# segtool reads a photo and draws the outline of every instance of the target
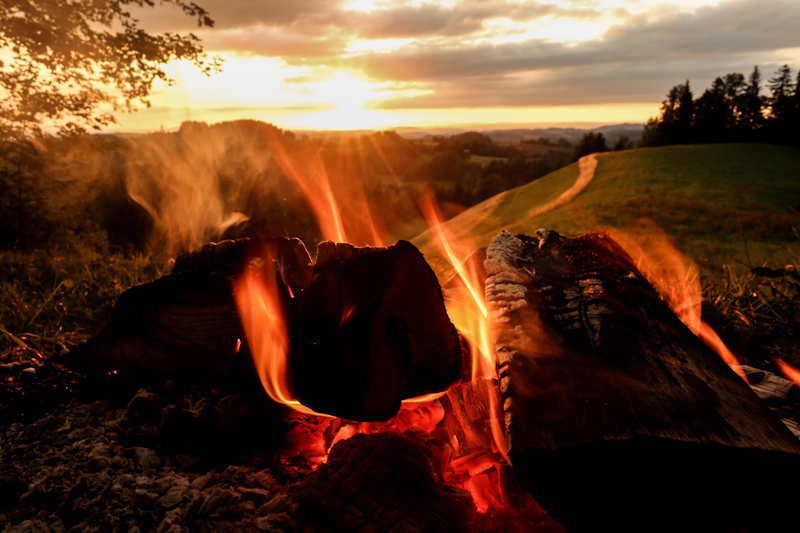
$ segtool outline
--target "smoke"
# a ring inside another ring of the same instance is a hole
[[[229,205],[239,197],[242,188],[252,187],[252,173],[243,172],[237,185],[240,190],[232,191],[231,198],[225,199],[219,172],[224,162],[227,143],[220,137],[210,135],[208,125],[195,123],[185,123],[177,135],[160,133],[148,135],[135,141],[135,159],[128,161],[126,172],[126,189],[131,198],[147,211],[153,220],[154,238],[170,251],[175,253],[197,247],[210,240],[218,239],[225,231],[249,218]]]

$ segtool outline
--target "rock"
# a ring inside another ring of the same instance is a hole
[[[138,470],[143,471],[154,470],[160,468],[161,462],[154,450],[143,447],[133,447],[132,449],[135,455],[134,460],[134,464]]]
[[[276,513],[258,518],[256,523],[259,531],[271,533],[293,533],[297,531],[296,522],[286,513]]]
[[[253,502],[258,508],[270,501],[272,494],[265,490],[261,489],[240,487],[238,490],[243,500]]]
[[[286,512],[290,507],[292,503],[293,503],[288,495],[284,494],[279,494],[257,509],[257,514],[260,516],[265,516],[270,514]]]

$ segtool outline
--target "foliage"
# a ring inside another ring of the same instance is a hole
[[[604,134],[599,132],[587,132],[582,137],[578,144],[574,147],[573,160],[576,161],[582,157],[594,153],[604,152],[608,151],[608,148]]]
[[[649,120],[644,129],[641,146],[658,146],[680,144],[730,142],[762,142],[800,146],[800,99],[789,65],[780,67],[768,84],[769,95],[762,94],[763,89],[760,70],[756,66],[746,81],[742,73],[731,73],[715,79],[710,88],[706,89],[700,97],[694,99],[688,82],[672,87],[662,105],[660,116]]]
[[[633,149],[635,147],[633,142],[628,135],[623,135],[618,138],[614,145],[613,151],[621,151]]]
[[[19,141],[7,140],[0,142],[0,247],[19,246],[24,247],[35,241],[41,241],[47,234],[51,223],[45,209],[41,183],[44,176],[44,156],[32,141],[27,140]]]
[[[138,255],[131,257],[110,250],[103,232],[95,230],[79,234],[67,235],[63,241],[44,248],[26,251],[0,251],[0,269],[3,273],[0,283],[3,298],[0,304],[0,363],[24,358],[50,356],[97,333],[110,316],[111,309],[118,296],[126,289],[138,284],[151,281],[167,273],[171,267],[165,258]]]
[[[43,125],[54,125],[64,133],[82,132],[87,127],[96,129],[114,122],[114,116],[102,106],[114,111],[131,110],[137,101],[149,107],[148,95],[157,79],[171,83],[162,67],[168,61],[182,59],[191,61],[207,75],[219,69],[220,59],[206,56],[196,36],[172,34],[152,35],[141,29],[126,8],[131,5],[154,6],[156,0],[4,0],[0,6],[0,49],[12,59],[0,63],[0,86],[5,94],[0,106],[0,136],[21,138],[27,135],[40,133]],[[159,0],[180,8],[188,16],[196,17],[199,26],[213,26],[208,13],[197,5],[183,0]]]

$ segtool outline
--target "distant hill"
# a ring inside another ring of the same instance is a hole
[[[539,216],[528,216],[538,207],[544,205],[572,186],[579,174],[577,162],[531,183],[500,194],[466,210],[446,223],[449,228],[476,248],[486,246],[493,235],[502,228],[517,233],[533,234],[537,228],[549,228],[565,235],[610,228],[639,229],[647,225],[642,219],[652,219],[673,238],[678,247],[698,262],[729,264],[732,259],[755,266],[769,259],[781,265],[798,256],[796,228],[800,228],[800,181],[796,178],[800,164],[800,149],[760,144],[721,144],[647,148],[599,155],[594,177],[585,190],[567,205]],[[411,240],[425,252],[432,252],[430,231]]]
[[[613,144],[621,135],[628,135],[634,143],[638,143],[643,128],[643,124],[625,124],[610,125],[587,129],[560,127],[536,128],[501,128],[493,127],[489,129],[477,127],[472,129],[458,128],[416,128],[410,127],[386,128],[396,132],[403,137],[410,140],[431,140],[435,137],[447,137],[471,131],[477,131],[489,136],[494,142],[517,143],[526,140],[535,140],[543,137],[553,142],[563,138],[573,144],[577,143],[584,134],[590,131],[603,133],[609,144]],[[364,130],[333,131],[291,130],[299,137],[305,135],[311,138],[323,138],[327,137],[368,135],[382,130]]]

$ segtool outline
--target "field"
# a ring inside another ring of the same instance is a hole
[[[578,163],[573,164],[536,181],[494,197],[464,212],[446,223],[457,236],[471,240],[476,247],[485,245],[501,227],[516,233],[532,234],[537,228],[549,228],[567,236],[593,230],[619,230],[636,231],[644,219],[651,219],[674,240],[679,249],[697,261],[721,265],[736,261],[756,266],[768,261],[781,266],[798,259],[790,244],[798,240],[794,229],[800,225],[800,179],[796,176],[800,163],[800,150],[772,145],[746,144],[680,146],[641,149],[600,155],[594,177],[585,190],[564,207],[530,218],[531,211],[550,202],[573,184],[578,175]],[[430,248],[430,233],[423,233],[412,241],[423,250]]]

